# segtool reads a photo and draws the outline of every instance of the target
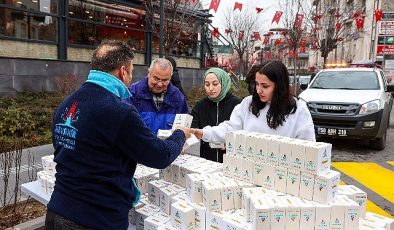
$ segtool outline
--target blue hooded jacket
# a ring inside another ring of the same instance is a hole
[[[143,119],[146,125],[151,129],[153,133],[157,134],[158,129],[165,129],[163,130],[171,129],[176,114],[188,114],[189,110],[185,96],[180,92],[178,88],[171,83],[169,83],[165,97],[162,105],[158,111],[153,100],[153,96],[149,89],[148,84],[148,77],[143,77],[145,78],[135,83],[130,86],[130,90],[132,94],[131,100],[126,100],[126,103],[134,105]]]

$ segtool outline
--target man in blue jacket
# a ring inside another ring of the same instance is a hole
[[[170,129],[176,114],[188,114],[189,111],[186,99],[179,89],[173,85],[170,81],[173,73],[173,69],[170,61],[162,58],[158,58],[153,60],[148,71],[148,75],[143,79],[131,85],[130,90],[132,94],[131,100],[125,102],[130,103],[136,107],[147,126],[151,129],[153,133],[157,134],[158,129]]]
[[[181,152],[186,138],[191,136],[188,130],[183,128],[175,130],[171,136],[165,140],[158,139],[145,124],[134,106],[127,105],[121,101],[131,96],[127,86],[131,84],[133,65],[132,60],[134,55],[130,48],[124,43],[117,41],[105,41],[94,52],[91,64],[92,68],[86,82],[76,91],[65,99],[59,106],[54,116],[52,131],[52,139],[55,150],[54,155],[54,160],[57,164],[56,169],[56,179],[54,191],[48,204],[45,227],[49,229],[128,229],[128,211],[138,201],[140,193],[132,178],[135,172],[137,163],[156,168],[165,168],[173,162]]]

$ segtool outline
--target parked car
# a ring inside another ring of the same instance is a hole
[[[393,98],[390,92],[394,92],[394,85],[389,85],[382,70],[377,68],[344,68],[340,69],[326,69],[322,70],[317,74],[309,85],[302,84],[300,88],[305,89],[298,97],[306,102],[311,113],[315,127],[317,137],[325,136],[335,138],[368,139],[371,147],[380,150],[384,149],[386,144],[386,135],[390,117],[393,102]]]
[[[309,84],[309,83],[311,79],[311,75],[305,75],[303,76],[299,76],[298,81],[300,85],[305,84]]]

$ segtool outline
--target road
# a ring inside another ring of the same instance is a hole
[[[394,216],[394,155],[394,112],[391,112],[391,123],[387,133],[387,142],[385,150],[381,151],[370,149],[367,141],[358,141],[331,139],[322,139],[321,141],[329,142],[333,144],[332,157],[332,168],[341,172],[341,179],[343,183],[355,185],[368,193],[368,199],[367,208],[374,212],[388,216]],[[28,150],[24,150],[23,155],[21,171],[21,183],[29,181],[28,168],[27,164],[28,160],[27,156],[29,152],[34,153],[35,161],[34,170],[41,170],[41,156],[53,154],[53,149],[51,145],[47,145],[33,148]],[[9,188],[15,187],[15,174],[11,175]],[[198,145],[189,150],[189,154],[198,154],[199,150]],[[2,195],[4,186],[2,179],[2,173],[0,170],[0,191]]]

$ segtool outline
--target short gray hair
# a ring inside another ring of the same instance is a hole
[[[171,75],[172,77],[173,73],[173,67],[170,61],[164,58],[158,58],[154,59],[151,63],[150,68],[149,66],[149,71],[151,71],[152,70],[154,65],[157,64],[158,64],[161,70],[165,70],[169,67],[170,67]]]

